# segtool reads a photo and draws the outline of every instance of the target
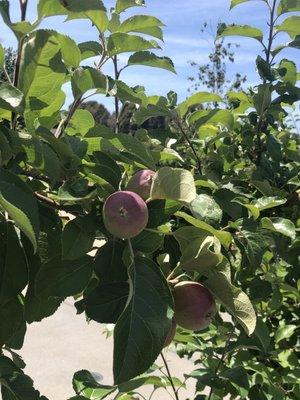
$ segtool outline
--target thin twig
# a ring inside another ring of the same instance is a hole
[[[45,203],[55,209],[60,210],[64,207],[61,206],[53,200],[37,192],[35,192],[35,194],[36,198],[44,203]]]
[[[217,366],[215,370],[215,375],[217,375],[221,367],[226,356],[226,351],[231,339],[235,329],[234,325],[232,328],[232,329],[229,334],[225,343],[224,349],[223,350],[222,355]],[[210,392],[207,400],[210,400],[212,396],[214,387],[211,387],[210,390]]]
[[[200,159],[192,142],[184,130],[180,120],[178,119],[177,118],[176,123],[181,133],[185,139],[188,143],[195,157],[195,160],[197,164],[200,175],[202,172],[202,167]]]
[[[162,359],[167,372],[168,379],[170,383],[175,396],[176,400],[179,400],[178,392],[177,391],[174,384],[170,371],[166,358],[164,356],[163,352],[160,353]]]
[[[68,113],[67,117],[60,122],[55,132],[54,136],[57,138],[61,137],[64,131],[68,125],[75,112],[82,102],[82,95],[79,96],[79,97],[75,99],[70,108]]]
[[[119,101],[116,93],[115,98],[115,120],[116,118],[115,127],[115,133],[118,134],[119,132],[119,118],[120,116]],[[119,75],[118,66],[117,56],[114,56],[113,59],[114,70],[115,76],[115,80],[117,80],[119,79]]]
[[[18,46],[17,57],[15,63],[13,79],[13,86],[18,87],[20,71],[20,67],[21,63],[23,50],[25,39],[25,37],[22,37],[19,41]],[[21,15],[21,22],[24,22],[26,18],[26,14],[27,10],[28,0],[19,0]],[[12,130],[16,128],[17,120],[17,115],[16,113],[12,113],[11,126]]]
[[[275,37],[276,33],[274,35],[274,27],[276,19],[275,18],[275,12],[276,8],[277,0],[273,0],[272,8],[269,3],[267,3],[270,11],[270,12],[269,33],[268,42],[267,46],[263,44],[265,51],[266,57],[266,61],[270,68],[271,68],[271,62],[273,61],[274,57],[271,60],[271,53],[273,41]],[[257,124],[256,135],[257,148],[258,148],[256,164],[259,165],[260,163],[261,158],[263,150],[262,148],[261,133],[262,126],[263,124],[264,110],[263,109],[260,115],[259,114],[259,119]],[[266,84],[267,80],[268,79],[264,78],[262,83]]]
[[[270,27],[269,32],[268,45],[266,55],[266,61],[269,65],[270,64],[270,60],[271,52],[274,37],[274,31],[275,17],[275,13],[277,0],[273,0],[273,4],[271,9],[270,12]]]

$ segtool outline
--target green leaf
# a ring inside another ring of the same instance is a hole
[[[221,221],[223,213],[222,210],[216,201],[212,197],[205,194],[198,194],[195,199],[191,202],[190,207],[191,212],[194,217],[210,224],[215,224]]]
[[[130,135],[120,133],[116,135],[117,134],[106,132],[99,132],[99,137],[91,138],[85,138],[89,145],[89,149],[92,152],[98,151],[102,149],[101,143],[103,142],[106,145],[107,143],[112,145],[112,155],[116,156],[116,151],[114,151],[114,148],[124,152],[124,154],[129,154],[141,164],[151,169],[155,169],[155,164],[152,155],[150,151],[144,144],[134,137]],[[103,146],[107,149],[108,146]],[[97,126],[96,131],[97,133]]]
[[[184,219],[192,225],[198,228],[210,233],[214,236],[216,236],[225,248],[228,248],[232,241],[232,237],[230,233],[228,232],[217,230],[208,224],[193,217],[183,212],[179,211],[174,214],[179,217]]]
[[[108,52],[110,56],[112,56],[123,53],[128,52],[134,52],[146,50],[151,49],[158,49],[161,47],[153,40],[150,41],[136,35],[130,35],[126,33],[114,33],[109,36],[107,46]]]
[[[255,206],[246,202],[244,198],[240,199],[241,198],[236,198],[231,201],[233,202],[241,205],[250,211],[250,215],[252,215],[254,220],[256,220],[259,218],[260,214],[260,213],[259,209]]]
[[[207,269],[214,267],[222,261],[223,257],[221,253],[221,246],[219,241],[216,237],[210,236],[204,237],[204,239],[200,237],[190,242],[188,246],[186,246],[183,252],[180,260],[180,264],[183,269],[189,271],[197,271],[201,273]]]
[[[258,230],[256,224],[251,225],[251,223],[245,223],[239,230],[236,234],[236,239],[238,247],[241,249],[242,257],[242,263],[243,267],[247,267],[251,270],[256,270],[261,264],[263,255],[267,247],[266,241],[261,231]]]
[[[101,0],[68,0],[65,4],[59,0],[39,0],[38,7],[38,17],[40,18],[57,15],[67,15],[67,20],[74,19],[90,19],[100,32],[104,32],[108,25],[108,18],[106,12],[106,8]]]
[[[142,125],[144,122],[153,117],[159,117],[161,116],[170,117],[173,115],[172,114],[165,105],[148,104],[148,106],[146,107],[141,107],[134,113],[133,120],[135,122],[139,125]]]
[[[274,161],[279,162],[282,160],[282,151],[281,144],[274,135],[270,134],[269,134],[267,138],[267,151],[270,156]]]
[[[257,321],[256,327],[254,333],[254,335],[258,338],[262,345],[264,350],[266,351],[268,348],[270,344],[271,340],[270,336],[270,332],[267,325],[262,319],[263,318],[258,318]]]
[[[295,85],[297,81],[297,67],[295,63],[294,62],[287,59],[283,59],[280,63],[278,68],[278,72],[280,76],[282,81],[287,82],[293,85]]]
[[[295,38],[295,39],[288,43],[288,46],[292,48],[295,48],[300,49],[300,35],[297,35]],[[299,80],[299,77],[298,78]]]
[[[162,167],[154,176],[150,195],[151,199],[169,199],[182,202],[189,204],[196,198],[196,189],[194,179],[192,174],[188,171],[183,169],[167,167]]]
[[[3,0],[1,1],[0,2],[0,14],[2,17],[4,22],[14,33],[17,39],[18,40],[19,40],[27,34],[29,33],[37,27],[40,21],[37,20],[34,24],[32,24],[27,21],[23,21],[14,23],[11,21],[10,14],[10,2],[7,0]]]
[[[95,121],[93,115],[87,110],[81,109],[77,109],[73,115],[70,121],[66,130],[65,131],[68,135],[72,136],[74,135],[85,136],[85,135],[89,130],[95,126]]]
[[[44,297],[66,297],[75,295],[82,292],[87,285],[92,275],[92,270],[93,266],[92,264],[93,258],[86,256],[76,260],[61,261],[58,257],[54,258],[47,263],[43,265],[41,269],[37,273],[35,285],[35,289],[37,296]]]
[[[240,4],[250,1],[251,0],[231,0],[230,10],[231,9],[235,7]]]
[[[287,339],[289,339],[294,333],[297,328],[297,326],[295,325],[283,325],[285,326],[280,326],[277,330],[275,336],[275,342],[278,343],[282,340]]]
[[[257,86],[257,92],[253,97],[254,106],[259,116],[262,116],[266,110],[267,110],[271,103],[271,92],[272,88],[271,84],[262,84]]]
[[[208,274],[208,278],[205,282],[205,284],[214,295],[238,321],[243,327],[247,334],[250,335],[254,332],[256,324],[256,317],[254,309],[247,295],[240,289],[234,286],[230,281],[230,276],[228,274],[228,267],[224,262],[217,267],[210,270]],[[230,274],[230,268],[229,273]]]
[[[13,86],[9,83],[2,83],[0,86],[0,108],[7,110],[21,112],[22,110],[22,106],[23,96],[22,92],[15,87]]]
[[[36,137],[24,134],[20,139],[20,144],[23,150],[26,155],[26,160],[28,164],[38,170],[43,172],[44,175],[50,178],[55,180],[60,178],[62,173],[62,167],[59,159],[56,152],[49,145],[43,141]]]
[[[220,374],[220,376],[226,379],[232,385],[236,388],[239,394],[242,398],[246,398],[250,388],[248,375],[246,369],[240,366],[238,366],[233,368],[227,369]]]
[[[38,241],[39,252],[33,255],[31,243],[25,238],[21,238],[25,249],[29,268],[29,283],[25,297],[25,314],[26,322],[29,323],[39,321],[53,314],[60,305],[64,298],[52,298],[37,296],[35,289],[35,282],[38,271],[53,258],[61,258],[61,236],[62,226],[60,218],[57,216],[55,211],[45,206],[39,206],[40,221],[41,225]]]
[[[120,13],[131,7],[139,6],[143,6],[145,5],[145,1],[143,0],[117,0],[116,5],[116,12],[119,13]]]
[[[146,15],[135,15],[123,21],[118,27],[118,31],[123,33],[136,32],[146,34],[157,38],[161,40],[163,39],[162,31],[160,27],[164,25],[159,19],[152,16]]]
[[[108,29],[111,33],[118,31],[118,27],[120,26],[120,15],[118,14],[114,11],[112,11],[111,16],[111,18],[109,22]]]
[[[179,115],[182,117],[185,115],[189,108],[193,106],[198,105],[205,103],[216,102],[221,102],[222,98],[217,94],[212,93],[208,92],[198,92],[189,97],[189,98],[179,105],[177,110],[178,110]]]
[[[86,255],[92,248],[95,238],[96,233],[95,231],[96,227],[94,225],[92,220],[88,216],[82,218],[78,217],[70,221],[65,225],[62,236],[62,240],[63,260],[75,260]]]
[[[116,282],[112,283],[101,283],[93,290],[85,296],[83,300],[79,301],[76,306],[84,310],[88,318],[100,323],[111,323],[115,324],[125,308],[129,293],[129,284],[126,282]]]
[[[99,249],[95,260],[94,267],[94,271],[96,275],[99,279],[102,284],[106,283],[123,282],[128,280],[127,270],[122,258],[123,253],[125,248],[125,244],[114,240],[113,240],[108,242]]]
[[[11,222],[7,222],[6,227],[6,244],[0,247],[0,303],[8,299],[13,298],[20,294],[27,284],[28,280],[28,271],[26,258],[15,228]]]
[[[57,93],[55,98],[49,105],[43,104],[43,108],[35,110],[27,108],[24,113],[24,117],[27,128],[31,133],[35,132],[36,126],[41,124],[46,128],[50,129],[54,127],[58,123],[60,110],[65,103],[66,97],[65,91],[64,93],[63,90],[59,90]],[[31,108],[31,104],[34,107],[35,100],[30,101],[29,105]]]
[[[182,204],[172,200],[155,200],[148,203],[149,220],[147,227],[150,228],[156,228],[168,222],[171,215],[182,208]]]
[[[116,384],[123,383],[148,370],[154,362],[162,349],[166,337],[171,327],[173,312],[172,313],[173,303],[171,293],[165,280],[157,265],[147,258],[139,257],[133,262],[129,268],[130,286],[130,299],[124,311],[120,317],[115,327],[114,334],[114,380]],[[146,353],[143,349],[147,349]]]
[[[33,194],[29,188],[20,178],[4,169],[0,168],[0,205],[9,215],[14,221],[17,226],[25,233],[32,243],[35,250],[37,249],[37,240],[36,238],[39,231],[39,224],[37,202]]]
[[[129,57],[128,61],[128,65],[142,65],[157,68],[165,69],[170,71],[176,73],[174,66],[174,65],[171,59],[167,57],[160,57],[151,52],[147,51],[141,51],[135,53]]]
[[[226,128],[230,131],[233,129],[234,122],[234,118],[231,111],[227,110],[215,109],[213,110],[199,110],[192,113],[188,119],[189,124],[195,124],[195,128],[198,129],[203,127],[203,125],[218,126],[222,126]]]
[[[29,36],[25,46],[20,68],[19,89],[23,92],[27,110],[35,111],[35,118],[39,115],[43,109],[47,108],[57,101],[62,86],[65,81],[68,66],[76,67],[79,63],[81,59],[80,51],[74,42],[69,38],[53,31],[39,30]],[[30,121],[31,131],[33,128],[34,122],[30,117]]]
[[[90,372],[86,370],[82,370],[75,373],[73,377],[73,387],[76,393],[84,396],[84,398],[92,400],[101,400],[105,398],[110,394],[116,390],[116,388],[112,386],[108,386],[102,385],[98,383]]]
[[[86,169],[94,175],[98,176],[102,178],[111,185],[117,190],[119,188],[119,184],[121,179],[121,171],[119,165],[115,162],[113,158],[102,152],[95,151],[91,157],[92,161],[94,162],[93,166],[89,164]]]
[[[5,62],[5,50],[1,44],[0,45],[0,68],[1,70]]]
[[[152,385],[156,388],[165,388],[172,384],[162,376],[157,376],[146,374],[119,385],[118,386],[118,390],[124,394],[118,398],[121,400],[133,400],[132,397],[128,398],[123,396],[139,388],[143,387],[147,385]],[[177,378],[172,376],[173,385],[177,388],[183,388],[187,386]]]
[[[0,130],[0,166],[5,165],[7,165],[8,161],[13,157],[13,152],[6,135],[2,132]]]
[[[279,233],[292,239],[292,240],[296,238],[296,233],[295,226],[291,220],[284,218],[276,217],[272,217],[268,218],[266,217],[261,219],[261,226],[265,229],[266,229]]]
[[[300,1],[298,0],[280,0],[280,2],[277,9],[277,14],[280,15],[290,12],[295,12],[300,11]]]
[[[74,98],[77,98],[90,90],[94,90],[97,94],[98,93],[106,94],[108,87],[108,81],[106,76],[104,75],[97,69],[89,67],[80,67],[75,70],[72,76],[71,80],[72,90]]]
[[[300,16],[292,16],[287,18],[278,26],[276,26],[276,30],[279,32],[284,32],[288,33],[291,38],[294,39],[295,39],[298,34],[299,36],[299,28],[300,20]]]
[[[137,236],[132,239],[132,245],[135,250],[145,253],[151,254],[158,250],[158,249],[163,247],[164,239],[163,235],[161,234],[157,234],[157,233],[144,230]]]
[[[233,36],[242,36],[252,38],[257,40],[261,42],[263,39],[263,33],[260,29],[247,25],[234,25],[236,24],[228,25],[222,23],[219,28],[218,31],[218,37]]]
[[[274,71],[271,67],[269,63],[263,58],[259,55],[257,56],[256,63],[257,69],[261,78],[264,80],[273,81],[276,79],[275,76]]]
[[[261,211],[262,211],[276,207],[280,206],[286,203],[287,200],[282,198],[276,197],[262,197],[258,199],[253,201],[252,201],[251,205],[252,204],[256,207]]]
[[[93,57],[99,56],[102,54],[103,50],[102,46],[98,42],[94,41],[86,41],[88,42],[83,42],[78,45],[79,49],[81,53],[81,60],[84,60]]]
[[[252,99],[244,92],[239,92],[229,91],[231,92],[227,92],[227,96],[230,101],[231,105],[235,108],[232,110],[234,114],[242,114],[252,106]]]
[[[23,306],[19,297],[15,297],[0,305],[0,320],[6,322],[0,324],[0,343],[3,345],[10,341],[18,330],[19,330],[23,323],[24,319],[24,315]]]
[[[114,80],[114,89],[116,89],[115,95],[117,96],[119,100],[123,102],[123,103],[128,102],[134,103],[139,105],[147,101],[147,99],[143,92],[140,92],[130,87],[126,84],[120,80],[116,80],[115,82]]]
[[[34,389],[32,379],[28,376],[24,374],[22,370],[15,365],[9,358],[2,356],[0,358],[0,375],[2,383],[2,387],[1,391],[3,400],[49,400],[45,397],[40,395],[40,392]]]

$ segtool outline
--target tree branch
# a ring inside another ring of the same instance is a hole
[[[163,352],[160,353],[162,359],[167,372],[167,376],[170,383],[175,396],[176,400],[179,400],[178,392],[175,387],[170,371],[167,361],[163,354]]]
[[[229,334],[225,343],[224,349],[223,350],[222,355],[217,366],[215,370],[216,377],[221,367],[226,356],[226,351],[231,339],[234,332],[235,327],[233,325],[232,329]],[[211,398],[213,394],[213,387],[211,387],[210,390],[210,392],[207,400],[211,400]]]
[[[116,134],[119,133],[119,119],[120,115],[119,102],[117,95],[115,95],[115,116],[116,120],[115,125],[115,132]],[[117,80],[119,79],[119,75],[118,66],[117,56],[115,56],[113,57],[113,61],[115,76],[115,80]]]

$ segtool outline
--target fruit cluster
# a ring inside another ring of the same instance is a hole
[[[103,218],[106,229],[113,235],[121,239],[129,239],[138,235],[146,228],[148,221],[148,210],[146,202],[150,197],[151,188],[152,182],[155,172],[150,170],[141,170],[134,175],[129,181],[125,191],[119,191],[114,193],[107,198],[103,208]],[[172,341],[176,333],[176,324],[180,325],[182,328],[190,330],[201,330],[206,328],[211,322],[216,312],[216,307],[214,299],[209,290],[199,283],[188,281],[184,281],[176,284],[173,288],[173,293],[175,305],[175,310],[173,322],[170,330],[165,341],[165,346],[168,346]]]

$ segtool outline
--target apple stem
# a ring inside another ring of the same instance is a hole
[[[176,266],[171,272],[168,276],[167,279],[168,282],[172,280],[174,278],[175,278],[176,273],[181,269],[181,268],[180,264]]]

